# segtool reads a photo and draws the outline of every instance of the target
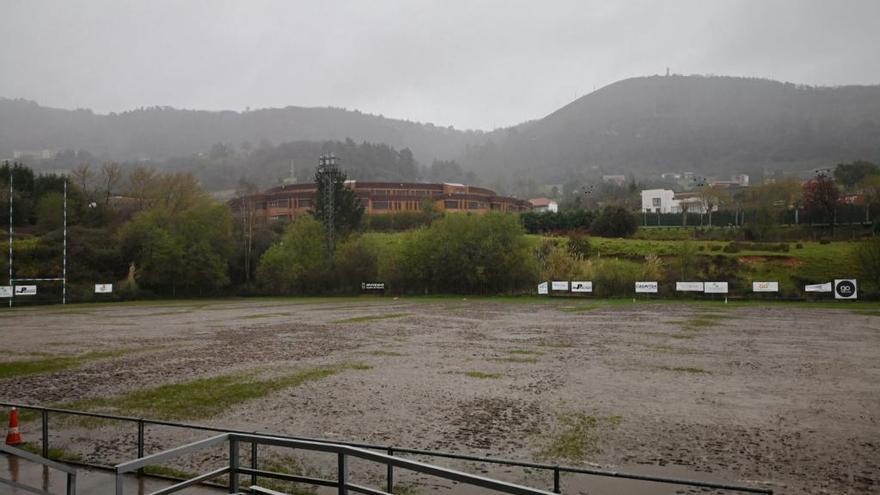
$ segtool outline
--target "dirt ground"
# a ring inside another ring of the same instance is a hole
[[[880,312],[853,305],[828,310],[801,305],[745,305],[666,303],[587,303],[565,299],[522,302],[501,300],[360,298],[356,299],[229,300],[204,302],[26,308],[0,314],[6,361],[32,359],[37,353],[72,354],[120,349],[142,351],[90,361],[62,371],[0,380],[0,400],[37,404],[59,404],[124,394],[135,389],[246,370],[281,370],[360,362],[372,368],[346,371],[227,408],[223,413],[193,422],[257,431],[354,441],[684,477],[752,484],[788,494],[816,493],[843,494],[880,493]],[[133,427],[53,425],[51,444],[78,451],[88,460],[111,464],[133,457]],[[548,473],[430,459],[423,460],[547,489],[552,479]],[[580,475],[563,478],[563,493],[631,492],[627,486]],[[148,429],[148,453],[176,445],[199,435],[156,427]],[[567,449],[572,418],[582,418],[587,445],[574,456]],[[631,493],[690,493],[670,485],[642,484]],[[24,426],[24,435],[39,438],[38,421]],[[432,489],[425,479],[412,477],[418,491]],[[364,467],[365,481],[382,482]]]

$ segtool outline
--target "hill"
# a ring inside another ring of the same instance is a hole
[[[583,97],[541,119],[491,134],[488,144],[473,149],[463,160],[464,165],[513,172],[526,169],[536,171],[547,181],[561,181],[571,176],[590,172],[649,174],[653,176],[666,171],[693,171],[706,174],[720,174],[752,169],[799,170],[857,159],[877,160],[880,156],[880,86],[810,87],[759,79],[689,76],[655,76],[629,79],[612,84]]]
[[[262,140],[280,143],[354,139],[409,149],[424,167],[433,161],[455,159],[504,192],[509,177],[557,183],[604,173],[626,173],[654,177],[665,171],[691,171],[708,175],[723,175],[738,172],[755,173],[764,170],[806,170],[858,159],[880,161],[880,86],[809,87],[760,79],[690,76],[653,76],[623,80],[586,95],[543,118],[492,132],[462,131],[335,108],[290,107],[239,112],[198,111],[156,107],[100,116],[88,110],[63,110],[43,107],[31,101],[0,99],[0,157],[11,156],[14,150],[49,149],[84,149],[101,158],[156,161],[206,152],[216,143],[257,147]]]

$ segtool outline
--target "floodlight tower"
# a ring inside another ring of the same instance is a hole
[[[337,175],[337,168],[336,164],[337,158],[332,152],[328,154],[322,154],[319,159],[318,173],[323,187],[322,195],[323,205],[323,221],[325,228],[326,253],[329,260],[332,256],[334,249],[335,223],[335,187],[334,180]]]

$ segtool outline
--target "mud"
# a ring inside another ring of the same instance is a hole
[[[31,359],[27,353],[75,354],[91,351],[126,350],[121,356],[89,362],[57,373],[0,380],[0,399],[38,404],[56,404],[125,393],[133,389],[248,369],[289,369],[346,362],[371,364],[372,369],[348,371],[230,408],[224,413],[198,422],[233,428],[538,461],[561,431],[560,417],[573,412],[596,418],[620,418],[615,423],[600,421],[590,433],[591,448],[581,457],[545,459],[549,462],[750,484],[772,488],[777,493],[880,493],[880,318],[847,309],[813,309],[802,306],[730,307],[722,305],[646,303],[604,305],[584,312],[573,302],[512,303],[495,301],[358,299],[354,300],[229,301],[186,305],[105,306],[66,310],[31,308],[0,316],[5,342],[14,343],[16,352],[2,360]],[[87,460],[112,464],[135,456],[131,426],[106,425],[91,429],[59,423],[52,428],[52,445],[79,452]],[[691,493],[681,488],[645,483],[636,486],[584,476],[565,476],[562,483],[566,493]],[[471,463],[424,459],[477,473],[549,489],[552,478],[548,473]],[[148,453],[173,446],[201,435],[153,426],[147,431]],[[384,469],[353,468],[353,474],[380,487]],[[184,461],[195,470],[215,465],[223,456],[217,453]],[[412,475],[421,490],[463,491]],[[332,323],[352,317],[401,314],[406,316],[355,323]],[[332,461],[303,459],[315,468],[332,474]],[[26,437],[39,438],[38,423],[23,426]],[[705,314],[720,315],[698,326],[689,322]],[[491,378],[471,378],[466,372],[490,373]]]

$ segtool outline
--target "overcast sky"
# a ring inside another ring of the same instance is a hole
[[[673,73],[754,76],[815,85],[880,84],[880,0],[626,1],[453,0],[253,1],[114,0],[86,1],[0,0],[3,31],[0,43],[0,96],[31,99],[48,106],[93,109],[102,113],[158,105],[198,109],[235,109],[288,106],[334,106],[460,128],[490,129],[542,117],[578,97],[622,78],[663,73],[669,66]]]

